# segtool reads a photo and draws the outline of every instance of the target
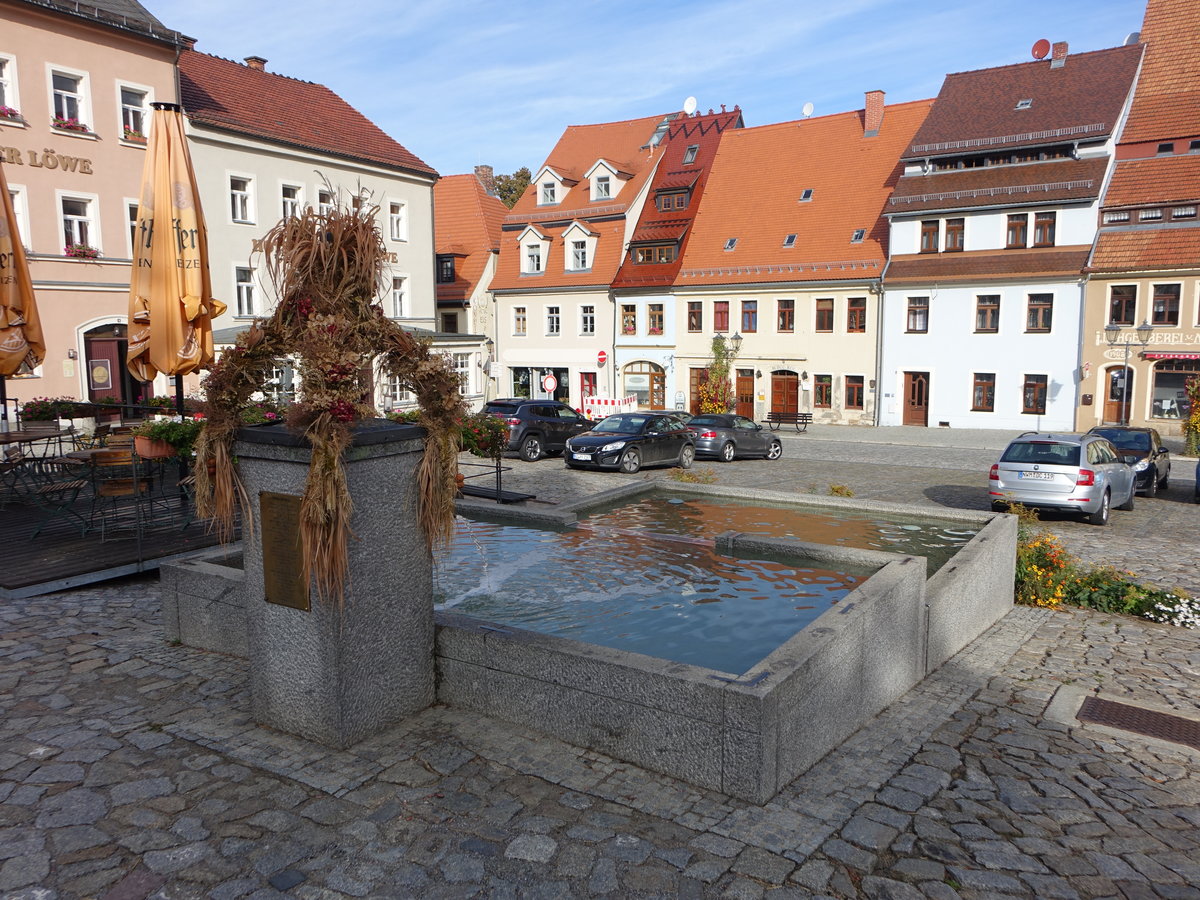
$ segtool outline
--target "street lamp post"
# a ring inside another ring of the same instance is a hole
[[[1130,349],[1133,342],[1127,335],[1125,341],[1118,341],[1124,329],[1116,323],[1111,323],[1104,328],[1107,343],[1112,349],[1119,343],[1123,346],[1124,352],[1123,359],[1121,392],[1122,396],[1121,417],[1120,425],[1128,426],[1128,413],[1129,391],[1131,381],[1129,363]],[[1153,327],[1145,319],[1135,330],[1138,345],[1144,350],[1148,346],[1150,338],[1153,332]]]

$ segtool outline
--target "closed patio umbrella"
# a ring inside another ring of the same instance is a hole
[[[46,353],[30,275],[3,167],[0,163],[0,430],[8,431],[8,416],[5,378],[24,370],[30,370],[40,364]]]
[[[223,313],[226,305],[212,298],[207,251],[207,235],[194,173],[184,134],[181,108],[176,104],[155,103],[143,172],[131,282],[127,365],[134,377],[147,382],[160,373],[176,376],[176,398],[178,413],[183,413],[182,377],[208,365],[213,359],[211,319]]]

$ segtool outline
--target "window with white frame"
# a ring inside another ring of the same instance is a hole
[[[146,121],[146,108],[148,96],[147,92],[132,87],[121,85],[120,92],[122,134],[125,139],[142,140],[147,136],[148,132]]]
[[[6,112],[0,114],[0,122],[14,121],[19,114],[20,105],[18,96],[16,76],[16,65],[15,58],[0,54],[0,108],[4,108]]]
[[[391,301],[391,318],[404,318],[405,312],[406,278],[401,276],[394,276],[392,280]]]
[[[588,268],[588,261],[587,242],[583,240],[576,240],[572,242],[572,252],[571,257],[573,270],[584,270]]]
[[[526,307],[522,306],[516,306],[513,310],[513,334],[516,336],[525,336],[527,333],[527,314]]]
[[[597,176],[594,181],[594,187],[593,200],[609,199],[611,196],[611,179],[607,174],[602,176]]]
[[[229,176],[229,183],[231,218],[234,223],[253,224],[252,211],[252,182],[250,178],[242,176]]]
[[[20,239],[24,245],[28,247],[29,224],[27,220],[27,211],[25,201],[25,194],[24,189],[13,185],[9,185],[9,193],[17,224]]]
[[[412,403],[412,394],[403,387],[400,376],[390,374],[383,386],[383,403],[386,408],[393,408]]]
[[[295,217],[299,214],[302,203],[302,198],[303,190],[301,186],[285,184],[281,186],[281,214],[284,219]]]
[[[133,258],[137,244],[138,220],[138,215],[139,205],[138,201],[126,200],[129,235],[129,250],[130,258]]]
[[[93,204],[91,199],[65,196],[60,199],[65,249],[75,246],[92,246],[94,229]]]
[[[407,241],[408,235],[406,204],[400,201],[394,201],[389,203],[389,238],[394,241]]]
[[[460,393],[469,393],[471,389],[470,381],[471,371],[471,353],[453,353],[452,357],[455,371],[458,377]]]
[[[79,74],[56,71],[51,72],[51,84],[53,100],[53,122],[56,127],[65,127],[71,130],[89,130],[86,120],[87,112],[84,77]]]
[[[527,274],[537,274],[542,272],[542,251],[540,243],[531,243],[526,245],[525,250],[525,270]]]
[[[689,145],[686,149],[682,160],[682,164],[686,165],[694,162],[697,156],[699,148],[699,145]]]
[[[559,306],[548,306],[546,309],[546,334],[549,336],[558,336],[561,332],[561,315]]]
[[[556,203],[556,184],[552,181],[542,182],[540,189],[540,193],[539,204],[543,205]]]
[[[251,317],[255,315],[255,287],[254,270],[246,267],[235,267],[235,292],[237,304],[237,317]]]
[[[580,311],[580,331],[581,335],[594,335],[596,330],[595,325],[595,306],[590,304],[581,306]]]
[[[328,216],[334,211],[335,205],[335,199],[334,195],[331,191],[323,190],[318,191],[318,213],[322,216]]]

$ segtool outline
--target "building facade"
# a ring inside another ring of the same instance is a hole
[[[44,362],[32,375],[11,379],[8,393],[18,401],[40,396],[67,396],[83,400],[137,402],[146,389],[129,376],[124,365],[132,243],[152,101],[175,102],[175,61],[183,40],[133,0],[97,0],[88,6],[14,2],[0,3],[0,156],[13,197],[38,304],[47,350]]]

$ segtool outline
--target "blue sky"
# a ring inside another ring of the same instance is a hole
[[[484,162],[503,174],[525,165],[535,172],[565,127],[667,113],[681,108],[686,97],[695,95],[701,110],[739,104],[749,126],[798,119],[805,102],[813,102],[816,116],[862,107],[864,90],[884,89],[889,103],[936,96],[945,73],[1027,61],[1036,39],[1068,40],[1072,53],[1116,46],[1141,26],[1145,0],[964,0],[946,5],[877,0],[836,0],[819,4],[793,0],[638,0],[502,3],[485,0],[355,0],[333,4],[326,0],[142,0],[164,24],[198,39],[197,50],[237,60],[256,54],[268,58],[267,70],[327,85],[442,174],[463,173]]]

